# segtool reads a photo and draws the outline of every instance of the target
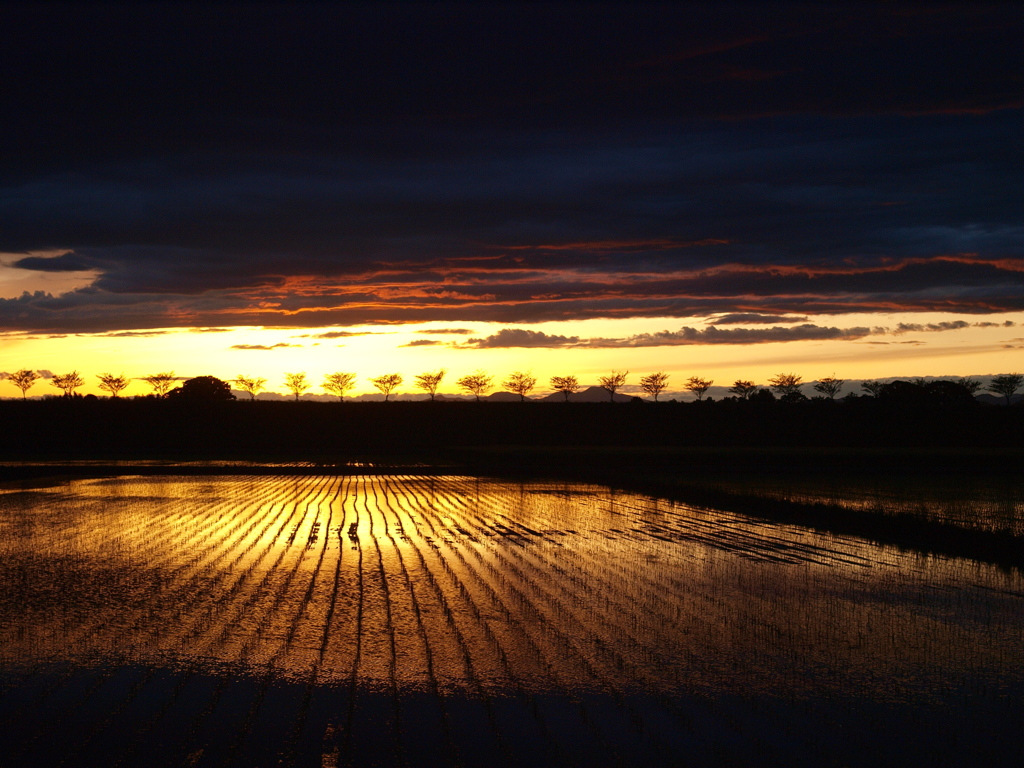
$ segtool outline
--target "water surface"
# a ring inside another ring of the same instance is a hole
[[[1024,584],[1019,574],[964,560],[912,555],[859,540],[579,484],[518,484],[463,477],[380,476],[144,478],[127,476],[0,493],[0,717],[5,731],[2,765],[721,765],[991,764],[1024,756],[1016,735],[1024,710]]]

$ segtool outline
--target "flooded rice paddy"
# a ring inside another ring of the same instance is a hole
[[[822,504],[883,515],[899,515],[976,530],[1024,536],[1024,476],[1004,474],[989,475],[958,472],[911,474],[897,472],[860,475],[846,473],[804,476],[791,472],[776,476],[705,478],[704,484],[724,491],[806,504]]]
[[[83,479],[0,495],[0,766],[336,766],[1015,765],[1024,760],[1019,731],[1024,715],[1024,582],[1020,574],[965,560],[918,556],[859,540],[584,485],[507,483],[468,477],[368,476]]]

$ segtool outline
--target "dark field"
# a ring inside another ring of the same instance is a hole
[[[208,766],[462,765],[1015,765],[1024,758],[1018,732],[1024,716],[1024,582],[1019,571],[963,558],[925,554],[747,515],[566,481],[511,482],[445,474],[322,474],[307,466],[295,475],[131,476],[30,483],[0,495],[2,595],[0,602],[0,716],[4,731],[3,765]],[[833,502],[874,505],[884,514],[886,499],[865,490],[818,488]],[[992,515],[990,501],[965,489],[955,503],[962,514]],[[1018,502],[1002,500],[995,509],[1019,514]]]

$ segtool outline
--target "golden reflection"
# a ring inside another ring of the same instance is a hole
[[[803,698],[841,692],[880,701],[906,701],[941,686],[994,684],[1023,661],[1020,576],[962,561],[914,556],[865,542],[585,485],[557,483],[514,484],[465,477],[323,476],[319,477],[125,478],[83,481],[0,497],[0,567],[6,588],[0,605],[0,660],[5,668],[29,671],[53,662],[138,664],[202,670],[221,666],[302,681],[469,694],[547,691],[759,693]]]

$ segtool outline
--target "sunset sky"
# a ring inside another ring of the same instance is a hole
[[[792,370],[806,379],[989,374],[1024,370],[1024,15],[1017,4],[615,4],[115,5],[105,7],[0,4],[0,369],[95,373],[261,376],[279,391],[284,372],[356,371],[367,393],[369,376],[447,368],[450,380],[479,368],[501,376],[520,368],[541,377],[572,373],[588,384],[612,369],[670,372],[676,385],[695,374],[726,384]],[[21,396],[11,384],[0,382],[0,397]],[[125,395],[149,391],[136,381]],[[30,394],[57,393],[40,384]]]

